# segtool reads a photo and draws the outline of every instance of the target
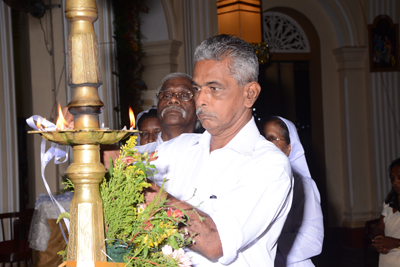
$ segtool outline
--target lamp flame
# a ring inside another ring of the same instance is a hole
[[[45,126],[46,118],[45,116],[42,123],[42,127],[43,125],[44,129],[48,129],[47,128],[46,124]]]
[[[131,107],[129,107],[129,112],[130,124],[130,128],[133,129],[135,128],[135,117],[133,111]]]
[[[59,116],[57,120],[56,127],[56,129],[60,130],[64,130],[68,125],[68,124],[64,118],[60,104],[59,102],[58,106]]]
[[[36,124],[37,128],[40,129],[42,128],[41,123],[41,118],[39,117]]]

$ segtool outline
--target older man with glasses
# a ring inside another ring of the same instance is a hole
[[[195,111],[195,103],[193,98],[194,94],[192,87],[192,79],[189,75],[181,73],[171,73],[163,79],[156,95],[157,107],[157,116],[160,123],[161,129],[156,142],[141,146],[136,147],[139,152],[142,153],[146,151],[151,152],[155,151],[159,145],[174,138],[179,136],[184,133],[193,133],[198,120]]]
[[[192,87],[192,79],[189,75],[182,73],[172,73],[163,78],[163,79],[156,95],[157,107],[157,117],[160,123],[161,128],[161,132],[159,133],[155,142],[140,146],[135,146],[139,153],[143,153],[147,151],[150,153],[156,150],[162,144],[184,133],[193,133],[195,129],[202,128],[198,122],[195,110],[194,93]],[[120,152],[118,147],[103,152],[104,165],[107,169],[109,166],[109,160],[110,156],[114,160],[118,157]]]

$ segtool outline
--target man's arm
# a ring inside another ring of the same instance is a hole
[[[178,199],[164,191],[167,199],[167,205],[173,209],[173,210],[178,208],[185,211],[188,218],[186,222],[188,225],[183,227],[187,229],[189,235],[195,235],[194,238],[195,242],[191,245],[191,249],[205,257],[211,261],[215,261],[223,256],[223,251],[221,241],[215,224],[211,217],[205,213],[195,208],[186,202]],[[145,196],[146,202],[150,202],[155,198],[159,191],[160,187],[151,182],[152,186],[146,190]]]

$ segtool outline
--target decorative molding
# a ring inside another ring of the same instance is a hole
[[[351,213],[347,212],[344,212],[344,221],[342,225],[343,227],[356,228],[365,227],[365,223],[366,221],[371,219],[372,218],[376,218],[376,216],[375,212],[370,211],[366,212],[358,211],[352,211]]]
[[[94,34],[88,34],[77,34],[71,35],[68,39],[69,49],[68,53],[69,57],[68,83],[71,87],[82,86],[90,86],[97,87],[102,84],[102,79],[98,54],[98,45],[97,36]]]
[[[309,43],[307,37],[305,33],[299,24],[291,17],[279,12],[267,11],[263,13],[263,39],[269,46],[271,53],[310,53],[310,48]]]
[[[177,58],[179,51],[179,49],[182,44],[182,42],[175,40],[168,40],[164,41],[160,41],[144,43],[143,47],[146,53],[146,57],[142,61],[144,66],[163,65],[167,64],[172,65],[177,65]]]
[[[161,80],[167,75],[174,72],[178,71],[178,65],[177,60],[179,52],[182,42],[175,40],[167,40],[163,41],[149,42],[143,44],[143,49],[146,53],[146,57],[142,61],[143,65],[146,70],[143,74],[143,79],[147,85],[148,89],[142,96],[143,101],[142,106],[145,109],[150,108],[154,104],[153,100],[154,100],[156,91],[160,85]]]
[[[338,69],[337,70],[339,71],[343,69],[364,69],[365,67],[365,61],[368,55],[368,53],[367,55],[368,49],[365,47],[342,47],[344,48],[340,48],[333,50],[333,53],[335,57],[336,61],[338,65]]]

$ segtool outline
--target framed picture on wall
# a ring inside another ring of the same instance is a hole
[[[394,71],[400,71],[399,42],[399,29],[398,24],[393,24],[392,20],[389,16],[385,15],[378,15],[374,20],[372,25],[368,25],[369,41],[369,54],[370,70],[371,72]]]

